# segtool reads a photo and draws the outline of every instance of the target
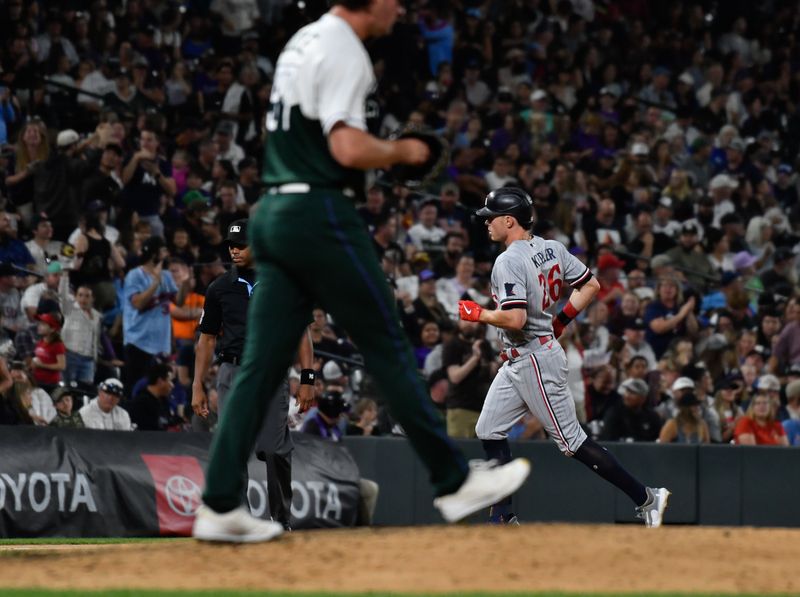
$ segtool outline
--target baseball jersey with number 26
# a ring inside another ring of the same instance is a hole
[[[505,310],[523,307],[527,312],[527,321],[522,330],[501,330],[501,336],[506,347],[519,347],[527,344],[536,338],[552,334],[552,318],[556,305],[562,296],[565,282],[571,286],[579,284],[591,275],[590,269],[568,251],[560,242],[535,236],[530,239],[514,241],[497,259],[493,268],[491,282],[493,297],[498,309]]]

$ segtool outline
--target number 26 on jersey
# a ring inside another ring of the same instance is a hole
[[[546,310],[552,304],[557,303],[560,297],[563,284],[563,280],[560,276],[561,272],[559,264],[555,264],[546,274],[540,271],[538,279],[542,294],[542,311]]]

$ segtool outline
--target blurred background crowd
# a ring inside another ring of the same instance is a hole
[[[559,240],[591,267],[603,285],[599,298],[565,333],[569,380],[581,420],[594,437],[606,440],[800,445],[800,354],[798,153],[800,149],[800,9],[796,2],[593,0],[410,0],[392,35],[369,46],[379,87],[367,107],[372,131],[384,137],[406,122],[434,129],[451,143],[451,162],[436,186],[422,193],[392,186],[376,171],[358,200],[433,398],[445,414],[476,416],[498,365],[498,342],[490,329],[456,319],[461,297],[490,305],[489,274],[497,249],[471,214],[488,192],[508,184],[523,187],[536,203],[535,235]],[[191,415],[194,342],[206,287],[230,265],[225,230],[246,215],[264,191],[260,169],[273,66],[290,34],[327,9],[323,0],[81,1],[0,0],[0,340],[0,423],[177,430],[214,428]],[[316,310],[310,327],[319,374],[314,429],[335,438],[343,434],[402,434],[382,408],[380,396],[361,366],[364,358],[325,312]],[[541,438],[542,429],[527,417],[513,429],[513,438]],[[147,304],[131,300],[150,287]],[[293,412],[293,427],[304,428],[303,416]],[[290,387],[295,391],[299,371],[291,370]],[[213,403],[213,367],[206,380]]]

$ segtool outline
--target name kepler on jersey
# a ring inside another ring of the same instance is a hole
[[[555,260],[556,258],[555,254],[553,249],[548,247],[542,253],[542,251],[535,253],[531,259],[536,267],[539,268],[544,264],[551,260]]]

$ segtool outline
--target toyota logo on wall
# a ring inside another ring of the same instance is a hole
[[[184,476],[177,475],[169,478],[164,486],[165,490],[165,494],[169,507],[177,514],[181,516],[188,517],[194,516],[201,503],[201,488],[192,480]]]

